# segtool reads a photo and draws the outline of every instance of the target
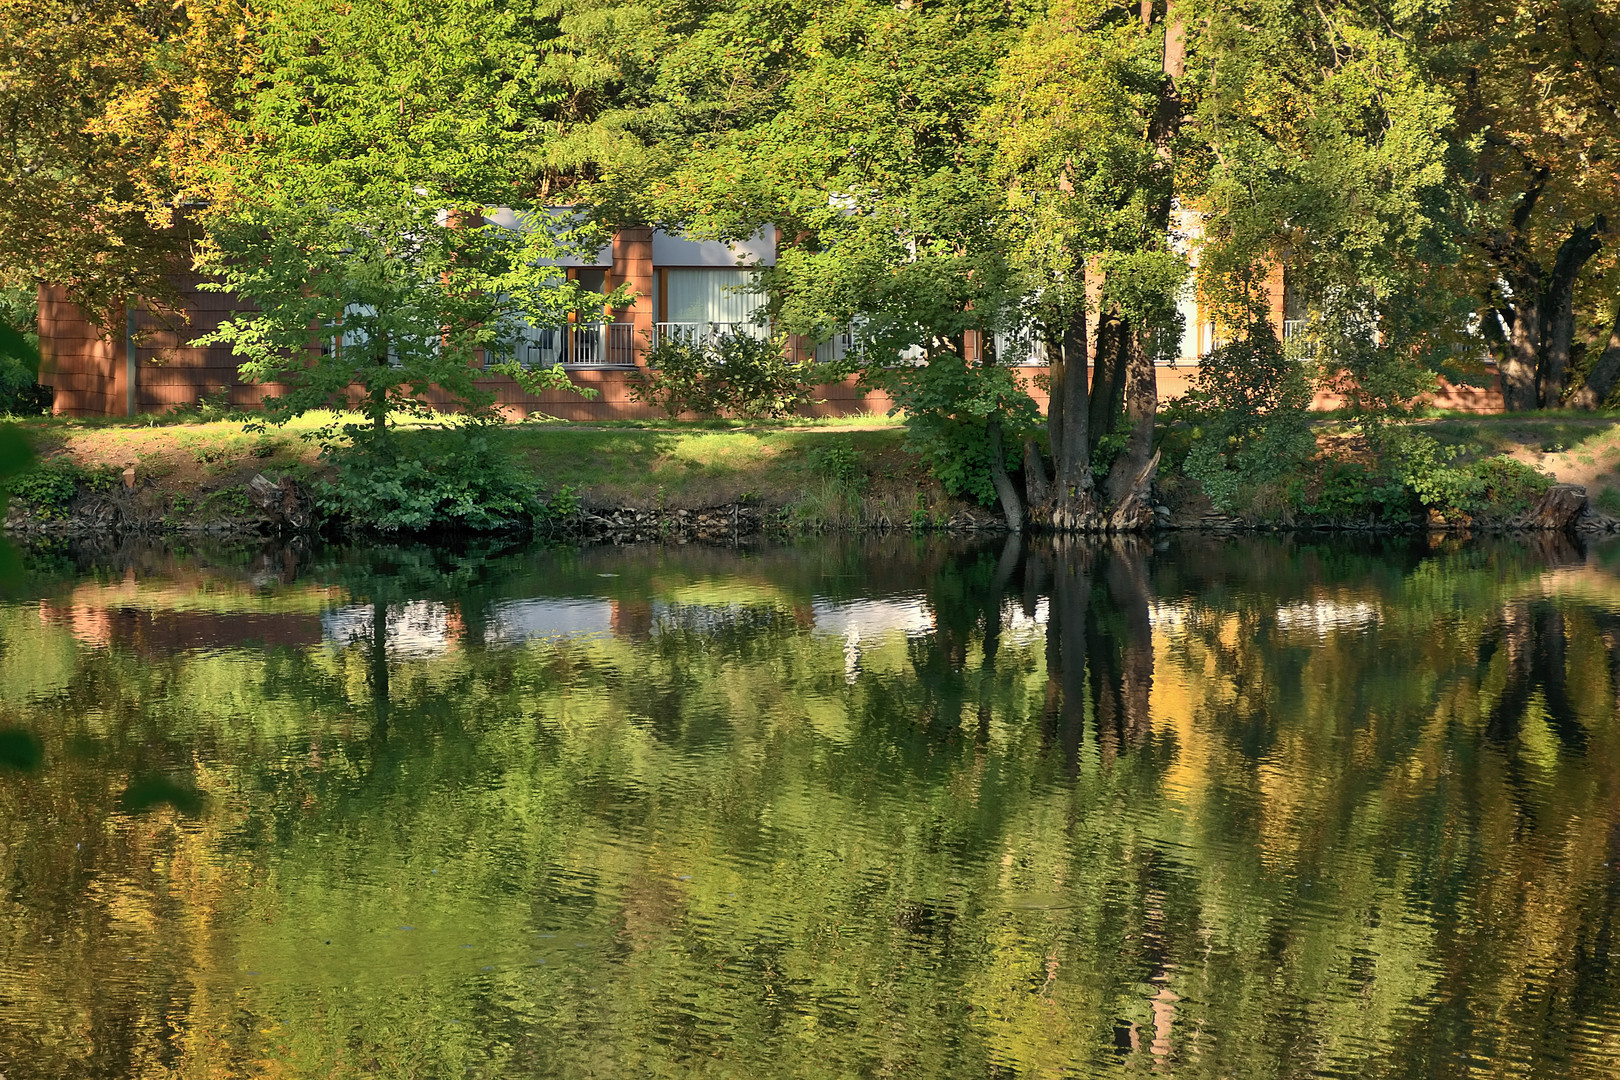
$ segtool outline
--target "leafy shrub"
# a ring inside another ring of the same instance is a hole
[[[1404,513],[1410,498],[1405,486],[1375,474],[1362,463],[1326,457],[1316,463],[1316,469],[1296,479],[1289,488],[1289,503],[1309,517],[1330,521],[1356,520],[1387,517],[1391,512]]]
[[[226,420],[240,421],[249,418],[250,413],[237,407],[231,402],[229,388],[221,384],[213,395],[203,394],[194,402],[173,405],[163,415],[164,419],[179,423],[200,422],[205,423]]]
[[[808,400],[810,387],[820,380],[821,368],[788,360],[784,338],[764,339],[742,334],[722,336],[699,345],[669,338],[659,343],[648,354],[648,371],[641,380],[630,385],[633,399],[656,404],[672,417],[687,413],[753,418],[786,416]]]
[[[1038,430],[1041,423],[1040,411],[1011,370],[991,365],[971,364],[955,353],[937,353],[920,365],[905,364],[867,372],[863,379],[890,392],[896,410],[905,412],[908,449],[922,458],[932,474],[951,495],[968,498],[988,507],[998,500],[991,478],[988,419],[995,414],[1003,427],[1003,447],[1009,472],[1019,470],[1024,435]]]
[[[560,520],[568,518],[579,512],[583,505],[577,486],[565,484],[559,487],[556,493],[544,502],[543,516],[549,520]]]
[[[1166,410],[1169,418],[1191,424],[1193,439],[1183,464],[1184,473],[1198,481],[1216,507],[1229,512],[1237,508],[1248,492],[1278,484],[1303,467],[1317,447],[1307,411],[1312,390],[1302,365],[1286,357],[1273,334],[1259,328],[1247,338],[1219,347],[1202,361],[1187,395]]]
[[[42,517],[58,517],[63,515],[80,488],[89,479],[85,471],[70,461],[58,459],[40,465],[9,480],[6,486],[10,495],[33,506]]]
[[[908,449],[922,457],[930,472],[951,495],[972,500],[983,506],[993,505],[997,498],[990,471],[990,446],[985,424],[931,413],[917,415],[908,414]],[[1007,468],[1011,471],[1019,468],[1022,451],[1021,442],[1006,438],[1004,445]]]
[[[0,358],[0,414],[16,416],[38,416],[51,412],[54,400],[54,389],[35,382],[31,372],[18,373],[17,368]]]
[[[816,473],[837,485],[852,490],[858,487],[863,478],[861,474],[861,454],[852,446],[838,442],[813,448],[808,455],[809,463]]]
[[[1507,515],[1516,515],[1526,512],[1553,483],[1552,478],[1525,463],[1507,456],[1497,456],[1476,461],[1469,466],[1482,483],[1483,506]]]
[[[1399,521],[1430,513],[1452,520],[1483,515],[1506,517],[1524,512],[1552,483],[1552,478],[1519,461],[1501,455],[1458,463],[1463,448],[1443,446],[1425,434],[1391,426],[1377,429],[1372,444],[1376,460],[1372,467],[1359,462],[1322,459],[1309,486],[1295,485],[1295,503],[1306,515],[1335,520],[1374,518]]]
[[[337,466],[336,482],[320,484],[316,494],[321,510],[363,528],[384,532],[415,532],[433,529],[496,531],[525,525],[543,512],[537,485],[495,447],[485,430],[475,427],[441,432],[417,432],[407,441],[392,433],[357,432],[349,445],[330,444],[322,454]]]
[[[0,290],[0,414],[21,416],[38,415],[50,411],[54,395],[52,388],[39,385],[37,381],[40,361],[35,324],[36,307],[32,294],[21,290]]]

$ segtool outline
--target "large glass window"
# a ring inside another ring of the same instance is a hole
[[[753,325],[755,313],[765,304],[765,297],[751,289],[756,277],[756,271],[743,269],[701,268],[680,269],[666,269],[664,308],[660,321],[668,323]]]

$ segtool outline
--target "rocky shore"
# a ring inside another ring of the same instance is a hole
[[[272,537],[365,532],[364,526],[322,520],[309,491],[288,477],[275,483],[259,473],[244,485],[199,494],[196,499],[160,495],[149,487],[130,485],[97,490],[83,489],[63,506],[43,507],[13,500],[4,520],[4,530],[22,540],[107,538],[122,535],[237,537]],[[788,510],[750,501],[693,509],[587,505],[558,517],[535,521],[523,531],[571,543],[732,542],[762,534],[787,536],[803,532]],[[1154,507],[1152,531],[1406,533],[1428,531],[1493,534],[1563,532],[1596,535],[1620,532],[1620,521],[1593,509],[1582,486],[1553,485],[1529,511],[1511,519],[1398,523],[1371,521],[1258,521],[1188,508],[1181,512],[1161,504]],[[877,521],[862,527],[877,530],[917,528],[948,533],[1004,533],[1005,523],[988,510],[967,509],[920,526]]]

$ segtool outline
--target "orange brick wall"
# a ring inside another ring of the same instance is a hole
[[[53,411],[60,415],[83,416],[124,415],[128,412],[124,326],[103,327],[65,297],[65,291],[57,286],[41,286],[38,291],[38,314],[42,361],[41,382],[56,389]]]
[[[243,308],[241,302],[226,294],[198,290],[196,275],[179,276],[175,282],[182,302],[179,313],[143,307],[136,311],[133,319],[137,365],[137,411],[143,413],[162,412],[179,405],[193,404],[202,396],[216,397],[222,390],[232,405],[249,408],[258,406],[264,398],[281,390],[279,386],[244,383],[238,375],[239,360],[226,345],[194,346],[193,340],[216,329],[232,312]]]
[[[185,317],[144,308],[135,311],[136,412],[161,412],[224,391],[234,405],[252,408],[281,388],[243,383],[237,373],[237,359],[223,346],[197,347],[190,342],[217,327],[234,307],[231,296],[198,290],[195,277],[177,279]],[[128,402],[125,355],[126,325],[104,330],[66,299],[62,289],[46,285],[39,290],[40,338],[46,362],[41,381],[56,388],[54,411],[66,415],[126,415]],[[509,415],[520,417],[535,413],[567,420],[648,419],[664,415],[655,405],[634,401],[629,391],[637,372],[623,369],[575,369],[570,373],[575,384],[598,391],[594,399],[562,390],[535,397],[502,376],[481,380]],[[612,311],[614,320],[635,324],[638,362],[643,357],[653,327],[651,229],[626,229],[614,239],[615,276],[609,287],[628,281],[638,295],[631,305]],[[891,403],[885,394],[862,395],[851,380],[816,388],[807,415],[830,416],[886,412]],[[1498,412],[1503,408],[1500,384],[1484,388],[1443,385],[1433,404],[1443,408],[1477,412]],[[1156,369],[1161,402],[1184,395],[1197,366],[1186,364]],[[1020,369],[1027,387],[1044,412],[1048,396],[1036,383],[1040,368]],[[1311,407],[1330,410],[1344,404],[1331,394],[1319,394]],[[1274,313],[1280,320],[1280,275],[1272,296]]]

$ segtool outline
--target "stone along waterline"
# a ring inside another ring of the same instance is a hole
[[[1620,590],[1614,550],[1417,540],[1307,542],[1186,537],[1147,544],[827,538],[792,546],[493,550],[365,547],[184,554],[159,547],[33,557],[30,579],[0,612],[0,930],[0,1067],[7,1077],[684,1075],[811,1076],[1614,1076],[1620,1069],[1620,972],[1609,952],[1620,891],[1620,735],[1614,720],[1620,653]]]

